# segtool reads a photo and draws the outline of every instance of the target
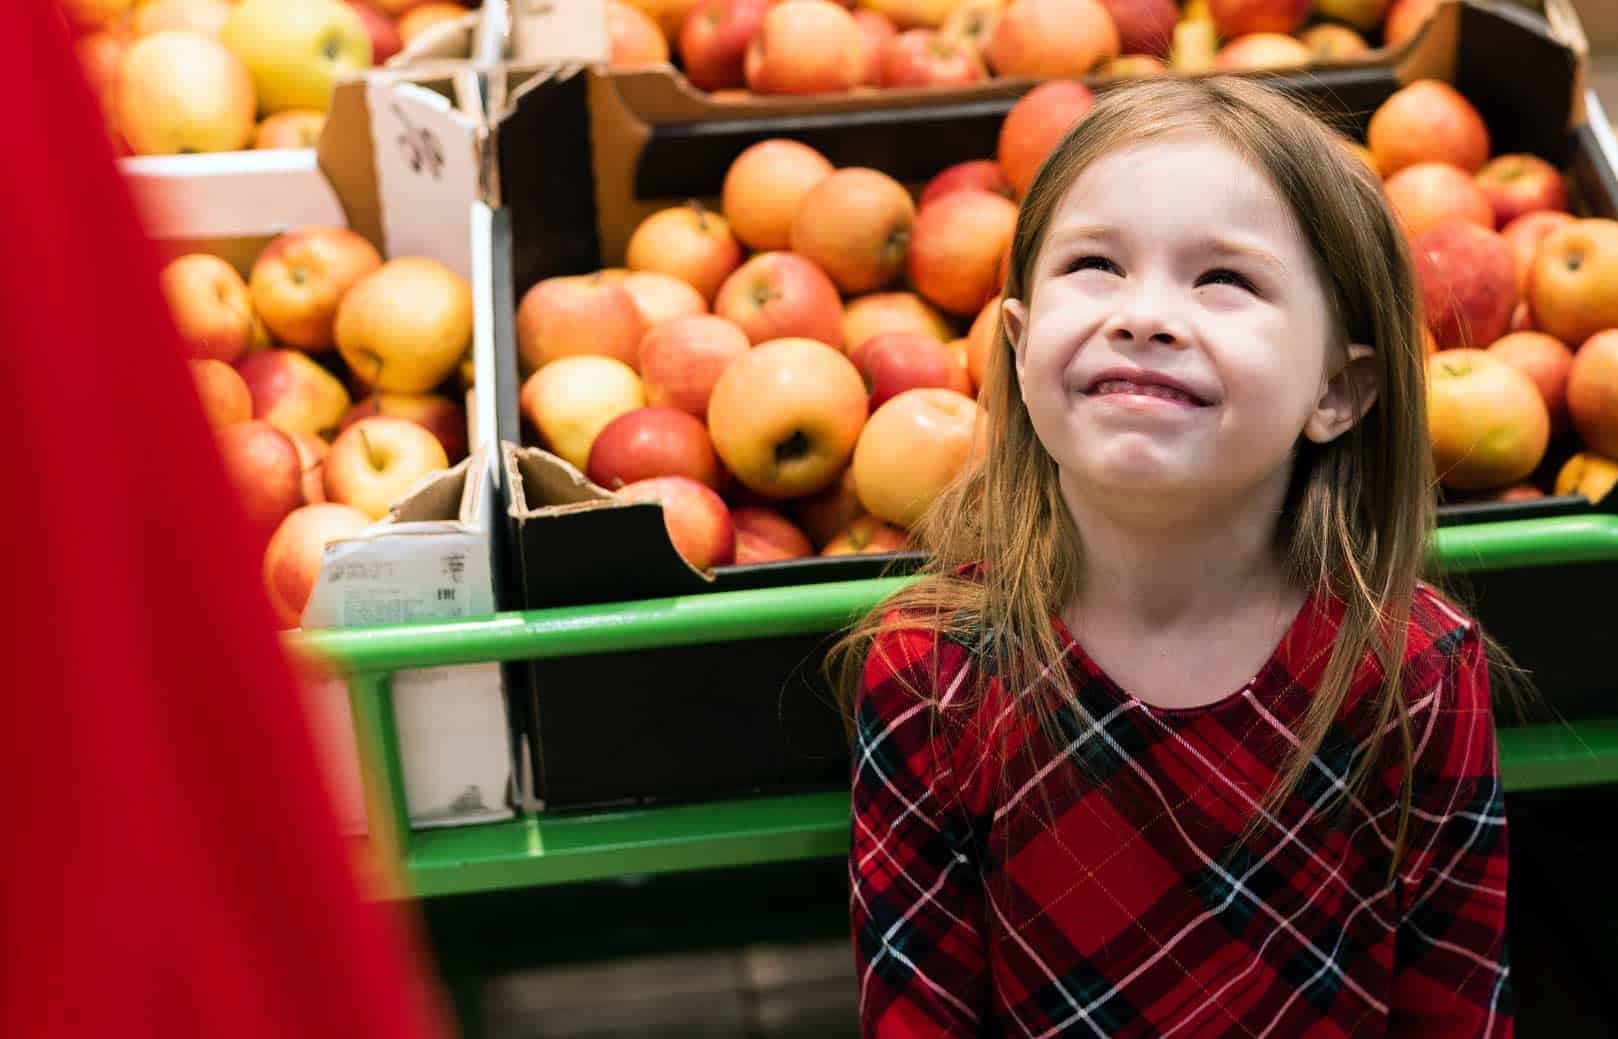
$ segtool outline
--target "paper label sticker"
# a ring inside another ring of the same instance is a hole
[[[444,534],[428,536],[377,537],[361,541],[342,542],[328,547],[318,584],[303,617],[305,627],[354,627],[484,616],[494,613],[491,576],[486,543],[480,536]]]
[[[390,258],[411,255],[428,256],[441,262],[465,278],[471,278],[472,266],[468,222],[471,203],[480,200],[479,135],[476,120],[455,109],[448,99],[423,86],[372,79],[366,83],[366,96],[371,122],[385,252]]]

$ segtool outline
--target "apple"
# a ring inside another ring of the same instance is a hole
[[[1574,358],[1573,352],[1559,340],[1539,332],[1527,331],[1509,334],[1497,340],[1487,348],[1488,352],[1516,368],[1532,381],[1540,393],[1546,405],[1553,432],[1566,428],[1568,418],[1567,389]]]
[[[826,557],[855,554],[881,554],[905,551],[909,547],[908,536],[905,530],[887,523],[873,516],[863,514],[853,519],[846,528],[831,538],[822,548],[820,555]]]
[[[132,35],[140,37],[163,31],[192,31],[215,37],[220,35],[231,11],[231,4],[225,0],[149,0],[136,6],[131,27]]]
[[[913,527],[943,491],[983,449],[983,412],[970,397],[947,388],[910,389],[890,399],[873,413],[861,434],[853,458],[854,479],[862,505],[871,515],[906,529]]]
[[[986,191],[1010,198],[1014,197],[1014,192],[997,160],[973,160],[956,164],[946,168],[927,182],[918,198],[917,207],[922,208],[941,197],[955,191],[974,189]]]
[[[1485,164],[1476,175],[1477,182],[1488,197],[1494,209],[1497,227],[1503,227],[1522,216],[1537,211],[1565,211],[1568,206],[1568,192],[1560,172],[1551,164],[1536,156],[1525,154],[1508,154],[1496,157]]]
[[[656,22],[642,11],[619,0],[605,0],[606,25],[609,44],[608,66],[614,68],[631,68],[667,64],[670,58],[669,42]]]
[[[466,411],[461,405],[446,397],[433,395],[373,394],[355,403],[339,421],[339,430],[346,430],[354,424],[369,417],[382,416],[414,422],[435,436],[450,463],[458,462],[468,454],[468,432]]]
[[[768,499],[792,498],[815,493],[834,481],[848,462],[867,416],[867,393],[859,372],[841,351],[809,338],[784,338],[760,344],[726,368],[715,385],[708,409],[709,433],[720,458],[741,484]]]
[[[736,238],[752,249],[763,251],[785,250],[789,247],[792,219],[805,196],[834,170],[832,164],[811,147],[789,139],[769,139],[750,146],[735,159],[727,171],[722,188],[722,209]]]
[[[250,273],[249,283],[255,310],[276,339],[287,346],[308,351],[328,350],[335,345],[334,326],[339,305],[356,284],[382,267],[383,259],[367,239],[348,229],[332,227],[307,227],[279,235],[261,252]]]
[[[1211,20],[1186,18],[1176,25],[1168,64],[1171,70],[1187,74],[1213,71],[1220,45],[1218,33]]]
[[[1345,26],[1326,23],[1313,26],[1301,33],[1299,38],[1310,49],[1314,60],[1325,62],[1344,61],[1360,57],[1370,51],[1370,45],[1358,32]]]
[[[731,510],[731,518],[735,533],[735,564],[744,565],[778,561],[815,555],[814,548],[804,533],[777,512],[763,507],[744,507]]]
[[[1539,246],[1545,237],[1555,230],[1574,222],[1575,218],[1569,213],[1545,210],[1525,214],[1513,220],[1500,231],[1502,235],[1512,247],[1517,260],[1520,288],[1526,293],[1529,273]]]
[[[815,263],[846,293],[870,292],[888,285],[902,273],[916,215],[914,204],[908,191],[894,178],[873,169],[854,167],[836,170],[817,184],[803,198],[792,222],[791,250]]]
[[[689,413],[672,408],[648,406],[625,412],[604,426],[594,440],[587,460],[586,473],[590,480],[602,487],[613,490],[638,481],[663,476],[683,476],[716,489],[720,488],[721,472],[704,423]]]
[[[1484,190],[1466,173],[1457,167],[1441,163],[1418,163],[1404,168],[1387,179],[1384,186],[1386,197],[1409,237],[1414,237],[1443,223],[1462,221],[1491,230],[1495,227],[1495,212]]]
[[[598,275],[549,277],[530,288],[519,303],[516,319],[519,358],[524,371],[534,371],[563,356],[588,355],[611,357],[635,368],[639,343],[649,324],[625,283],[626,279],[610,280]]]
[[[118,128],[134,155],[235,151],[246,147],[254,132],[255,90],[244,64],[214,38],[194,32],[166,31],[143,37],[129,46],[119,66],[113,90]]]
[[[1525,482],[1516,484],[1495,492],[1491,496],[1491,500],[1499,502],[1515,502],[1537,500],[1545,497],[1544,492],[1534,485]]]
[[[1318,16],[1346,23],[1362,33],[1371,32],[1380,25],[1389,7],[1390,0],[1315,0],[1315,12]]]
[[[1511,365],[1484,350],[1458,349],[1438,353],[1427,360],[1427,402],[1433,457],[1442,485],[1455,491],[1487,490],[1514,484],[1531,474],[1543,458],[1548,443],[1550,422],[1545,403],[1532,381]]]
[[[846,91],[860,82],[867,63],[865,33],[849,12],[836,5],[818,0],[785,0],[771,6],[757,35],[751,39],[744,62],[746,84],[754,93],[803,95]]]
[[[873,337],[886,333],[910,333],[930,338],[942,344],[952,337],[948,324],[936,310],[911,292],[887,292],[863,296],[849,301],[843,318],[843,342],[850,352]]]
[[[308,149],[316,147],[325,123],[325,113],[309,110],[287,109],[269,116],[259,124],[253,140],[253,149]]]
[[[1514,310],[1509,328],[1509,332],[1517,332],[1538,331],[1533,325],[1531,308],[1525,299],[1519,302]]]
[[[1464,347],[1481,350],[1506,333],[1517,301],[1515,259],[1510,247],[1499,234],[1466,222],[1450,222],[1424,232],[1413,241],[1412,252],[1426,320],[1441,351]]]
[[[674,548],[692,567],[702,570],[731,564],[735,555],[736,539],[729,509],[714,490],[696,481],[680,476],[664,476],[631,483],[617,491],[617,496],[624,501],[652,501],[662,506],[665,525]]]
[[[325,501],[323,466],[330,446],[325,440],[305,433],[289,434],[298,451],[302,473],[302,485],[304,501],[309,504]]]
[[[1425,25],[1435,12],[1441,0],[1393,0],[1384,25],[1384,41],[1386,46],[1395,47],[1415,36]]]
[[[1578,349],[1568,376],[1567,391],[1568,410],[1573,425],[1587,446],[1596,453],[1611,458],[1618,458],[1618,330],[1609,329],[1594,335]]]
[[[262,544],[288,514],[305,503],[302,485],[302,464],[297,448],[287,434],[264,421],[246,421],[223,427],[216,434],[219,450],[255,536]]]
[[[975,48],[969,44],[943,37],[939,31],[931,29],[909,29],[887,43],[881,56],[880,84],[887,87],[914,87],[959,85],[977,82],[987,78],[987,72]]]
[[[1122,54],[1149,56],[1160,59],[1167,58],[1179,16],[1174,0],[1101,0],[1111,16],[1119,37]]]
[[[121,31],[102,29],[78,37],[73,44],[75,55],[94,95],[102,102],[104,116],[114,112],[111,100],[119,66],[132,40]]]
[[[677,317],[707,314],[708,303],[697,290],[681,279],[660,273],[636,271],[624,276],[618,283],[632,298],[647,328],[661,322]]]
[[[1579,220],[1552,231],[1541,241],[1529,273],[1527,291],[1535,327],[1571,345],[1582,343],[1603,329],[1618,327],[1618,221],[1602,219]]]
[[[987,366],[996,344],[999,332],[999,321],[1002,296],[996,295],[981,310],[969,329],[967,340],[967,368],[976,391],[981,391],[986,381]]]
[[[793,252],[765,252],[753,256],[727,279],[714,301],[714,313],[740,326],[754,345],[778,338],[811,338],[840,349],[844,344],[842,327],[843,309],[836,285],[815,263]]]
[[[358,15],[370,41],[373,64],[379,66],[385,63],[404,47],[394,19],[366,0],[345,0],[346,4]]]
[[[962,0],[950,13],[939,29],[945,38],[971,44],[982,54],[998,25],[999,18],[1006,5],[1006,0]]]
[[[285,627],[298,627],[304,608],[318,578],[326,546],[332,542],[355,537],[371,524],[371,518],[358,510],[340,504],[318,503],[296,509],[284,519],[271,537],[263,559],[263,577],[265,588],[278,622]]]
[[[1313,5],[1311,0],[1207,0],[1208,13],[1221,37],[1230,40],[1253,34],[1291,34],[1300,29],[1308,18]]]
[[[1009,111],[1002,124],[998,138],[998,161],[1016,196],[1020,197],[1026,193],[1045,158],[1068,133],[1070,129],[1094,107],[1094,95],[1082,83],[1060,80],[1037,86],[1022,97]]]
[[[447,468],[449,463],[439,439],[415,422],[383,416],[365,417],[347,428],[333,441],[323,466],[326,500],[353,507],[377,520],[387,515],[392,506],[429,474]]]
[[[685,281],[698,291],[706,301],[711,301],[724,281],[742,261],[742,249],[723,216],[695,202],[662,210],[649,216],[637,226],[628,243],[626,257],[628,267],[634,271],[647,271],[667,274]],[[819,2],[815,0],[795,0],[799,2]]]
[[[1294,37],[1277,33],[1251,33],[1237,39],[1218,51],[1214,62],[1215,68],[1222,70],[1268,70],[1294,68],[1309,64],[1315,56],[1308,46]]]
[[[210,254],[185,254],[169,262],[160,273],[160,285],[177,329],[194,356],[232,362],[246,353],[253,340],[253,310],[248,288],[236,270],[223,260]]]
[[[923,28],[940,28],[957,7],[957,0],[858,0],[858,6],[881,14],[892,22],[898,29]]]
[[[898,332],[882,334],[867,340],[849,355],[869,390],[869,407],[874,411],[899,394],[909,389],[932,387],[951,389],[969,397],[972,391],[970,377],[963,363],[958,361],[948,346],[928,336]]]
[[[744,60],[748,44],[760,30],[770,5],[769,0],[701,0],[688,14],[678,34],[678,50],[687,77],[695,86],[708,91],[744,86],[745,82]]]
[[[261,111],[269,113],[291,108],[327,111],[336,80],[372,67],[370,36],[360,15],[340,0],[238,0],[221,38],[242,61],[251,75]]]
[[[62,11],[68,18],[72,25],[84,29],[94,29],[107,26],[121,19],[133,6],[134,0],[62,0]]]
[[[817,547],[827,543],[863,513],[854,483],[852,467],[845,469],[840,477],[819,493],[794,500],[788,505],[791,517]]]
[[[254,418],[264,420],[290,434],[300,432],[318,436],[335,430],[351,403],[349,393],[337,377],[301,352],[287,349],[268,349],[247,355],[237,363],[236,369],[246,383],[253,401]]]
[[[705,314],[678,317],[653,325],[642,338],[638,350],[638,363],[647,403],[655,407],[673,407],[699,418],[705,417],[714,384],[727,366],[752,349],[747,334],[732,322],[720,317]]]
[[[1554,490],[1557,495],[1581,495],[1593,503],[1599,503],[1618,486],[1618,462],[1589,452],[1582,452],[1571,456],[1558,472]]]
[[[629,0],[633,5],[652,18],[658,25],[671,44],[675,42],[691,12],[697,5],[697,0]]]
[[[472,9],[456,3],[437,0],[415,6],[398,18],[396,26],[403,44],[407,47],[415,40],[437,26],[457,22],[472,13]],[[609,12],[609,35],[611,31],[611,17]],[[667,43],[664,39],[665,54]]]
[[[587,468],[593,442],[602,429],[616,417],[646,405],[642,383],[632,368],[619,360],[602,356],[579,355],[563,357],[542,367],[522,384],[519,400],[520,410],[540,435],[541,445],[582,472]]]
[[[428,2],[428,0],[372,0],[375,6],[383,13],[391,18],[396,19],[416,7]]]
[[[972,190],[949,194],[930,205],[918,215],[909,253],[908,274],[922,296],[929,302],[950,313],[975,316],[1001,286],[1000,261],[1016,228],[1017,206],[999,194]]]
[[[1344,137],[1337,137],[1336,141],[1346,153],[1365,166],[1366,169],[1380,177],[1380,172],[1377,166],[1375,158],[1367,146]]]
[[[983,54],[988,64],[999,76],[1026,76],[1044,78],[1083,76],[1099,63],[1120,54],[1120,36],[1106,7],[1098,0],[1014,0],[1001,15]]]
[[[248,421],[252,418],[252,399],[247,386],[238,373],[227,363],[213,358],[189,361],[195,388],[206,419],[215,429]]]
[[[1163,60],[1148,55],[1128,54],[1104,62],[1097,70],[1097,74],[1104,77],[1129,79],[1140,78],[1165,74],[1171,70]]]
[[[467,281],[443,265],[425,257],[404,257],[391,260],[357,282],[340,302],[334,327],[337,349],[349,366],[378,390],[392,393],[417,394],[429,392],[451,374],[470,347],[473,328],[472,293]]]
[[[860,8],[852,13],[864,36],[866,47],[866,62],[860,80],[860,85],[874,86],[880,83],[884,51],[898,35],[898,29],[888,17],[876,11]]]
[[[1385,177],[1420,162],[1444,162],[1475,174],[1490,157],[1490,136],[1482,117],[1466,98],[1448,84],[1437,80],[1418,80],[1395,93],[1374,112],[1368,126],[1367,141]]]

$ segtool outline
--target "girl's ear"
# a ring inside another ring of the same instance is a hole
[[[1007,337],[1013,348],[1019,385],[1022,379],[1026,352],[1027,311],[1022,301],[1012,298],[1008,298],[1001,301],[1001,322]]]
[[[1339,369],[1327,379],[1315,409],[1306,422],[1303,433],[1312,442],[1323,444],[1335,439],[1354,426],[1376,401],[1380,387],[1380,377],[1373,350],[1363,344],[1350,344]]]

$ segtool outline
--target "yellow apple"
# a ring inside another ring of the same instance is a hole
[[[424,256],[393,259],[357,282],[341,300],[335,322],[335,341],[341,356],[363,380],[385,393],[426,394],[452,373],[471,345],[473,326],[472,293],[467,281],[443,265]]]
[[[247,352],[253,341],[255,316],[247,286],[234,268],[217,256],[203,253],[185,254],[169,262],[160,273],[160,284],[179,333],[196,357],[233,362]]]
[[[616,417],[645,405],[643,386],[635,371],[620,360],[596,355],[573,355],[553,360],[528,378],[520,391],[520,410],[539,433],[544,447],[583,471],[587,468],[591,448],[599,432]]]
[[[877,409],[863,430],[853,456],[854,483],[862,505],[872,515],[906,529],[915,525],[942,492],[983,448],[983,412],[971,398],[947,388],[919,388],[902,392]]]
[[[359,14],[340,0],[240,0],[225,27],[221,38],[246,66],[257,90],[260,109],[268,114],[291,108],[327,110],[335,82],[345,74],[366,70],[372,63],[370,38]]]
[[[375,519],[386,516],[391,506],[430,474],[448,467],[448,458],[438,439],[428,430],[413,421],[385,416],[363,418],[344,431],[333,441],[324,463],[324,489],[327,500],[353,507]]]
[[[255,97],[253,83],[243,63],[211,36],[189,31],[165,31],[143,37],[130,46],[120,65],[113,90],[118,127],[132,152],[139,155],[232,151],[246,147],[254,130]]]
[[[231,12],[231,4],[225,0],[148,0],[138,5],[134,13],[132,25],[133,34],[138,37],[165,30],[186,30],[199,32],[218,37]]]
[[[237,364],[237,371],[247,383],[253,402],[254,417],[264,420],[290,434],[327,435],[336,428],[351,404],[349,393],[340,380],[305,354],[288,349],[267,349],[249,354]]]
[[[271,333],[284,345],[309,351],[328,350],[334,345],[334,326],[340,302],[360,280],[382,267],[382,256],[367,239],[348,229],[331,227],[305,227],[279,235],[264,248],[253,265],[248,281],[255,309]]]

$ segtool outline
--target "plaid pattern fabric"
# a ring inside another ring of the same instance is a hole
[[[972,647],[894,622],[873,646],[858,707],[853,773],[852,918],[864,1035],[886,1039],[944,1036],[1421,1036],[1510,1036],[1512,1005],[1505,945],[1506,831],[1483,648],[1476,627],[1423,585],[1413,606],[1405,673],[1415,746],[1412,817],[1400,869],[1390,877],[1401,770],[1396,732],[1389,736],[1372,782],[1343,798],[1374,721],[1369,696],[1380,686],[1380,667],[1369,659],[1301,787],[1238,842],[1295,743],[1295,732],[1332,644],[1338,615],[1323,595],[1307,605],[1260,674],[1239,693],[1207,707],[1181,711],[1151,708],[1115,686],[1063,631],[1079,709],[1062,713],[1063,746],[1054,748],[991,675],[979,689]]]

